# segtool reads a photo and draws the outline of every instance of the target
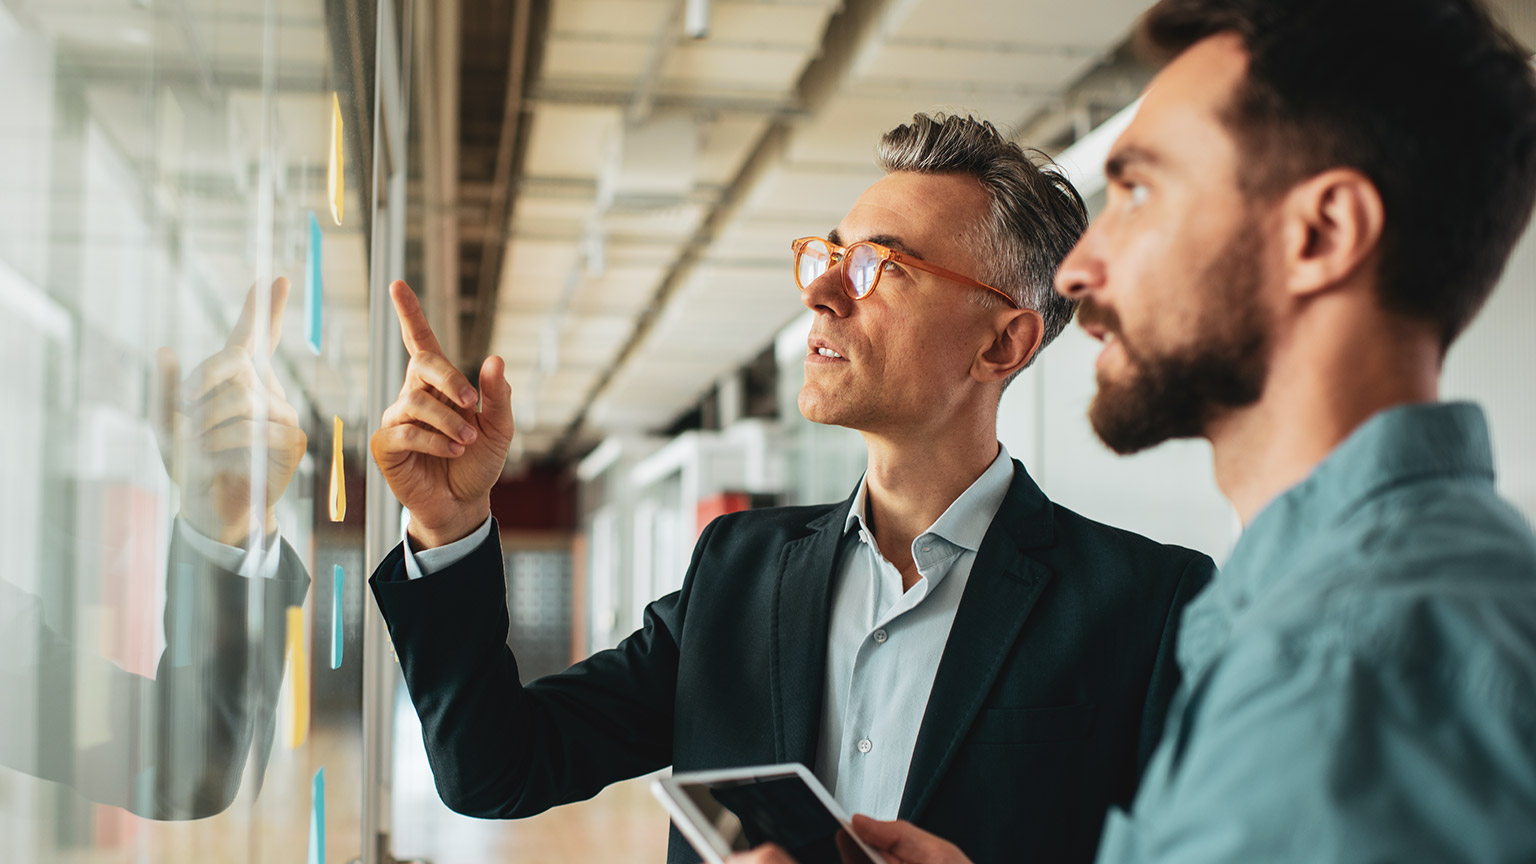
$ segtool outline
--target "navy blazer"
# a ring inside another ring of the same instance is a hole
[[[702,532],[681,589],[648,605],[640,631],[562,672],[522,685],[506,638],[509,620],[497,534],[457,564],[422,580],[407,580],[398,546],[369,580],[388,626],[416,710],[440,795],[457,812],[485,818],[521,818],[594,795],[608,784],[671,766],[680,771],[785,762],[814,763],[821,720],[832,581],[850,500],[837,504],[746,511],[717,518]],[[977,863],[1091,861],[1109,805],[1127,805],[1160,734],[1166,708],[1179,680],[1174,645],[1183,606],[1208,583],[1215,567],[1207,556],[1088,520],[1049,501],[1016,460],[1012,485],[976,556],[925,710],[899,815],[955,843]],[[699,860],[673,829],[668,862]]]

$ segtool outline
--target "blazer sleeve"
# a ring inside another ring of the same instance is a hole
[[[407,687],[422,724],[424,743],[440,797],[454,811],[479,818],[523,818],[554,806],[591,797],[609,784],[670,765],[680,634],[697,563],[714,530],[712,524],[700,539],[682,589],[648,605],[641,628],[613,649],[602,651],[560,673],[521,685],[516,659],[506,642],[509,625],[501,551],[497,532],[458,563],[419,579],[407,580],[400,546],[387,557],[369,580],[401,664]]]
[[[1143,710],[1137,750],[1137,777],[1143,773],[1160,741],[1170,704],[1181,682],[1181,673],[1177,658],[1178,639],[1185,607],[1207,586],[1215,574],[1214,561],[1204,554],[1196,553],[1188,561],[1180,577],[1167,610]]]

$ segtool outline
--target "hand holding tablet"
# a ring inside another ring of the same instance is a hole
[[[678,774],[653,781],[652,790],[671,815],[682,834],[708,864],[720,864],[733,853],[771,842],[783,848],[798,864],[887,864],[886,859],[860,841],[849,828],[849,818],[820,783],[803,764],[785,764]]]

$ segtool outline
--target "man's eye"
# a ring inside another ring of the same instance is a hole
[[[1146,203],[1150,195],[1150,190],[1144,185],[1136,183],[1127,184],[1127,191],[1128,205],[1133,208],[1139,207]]]

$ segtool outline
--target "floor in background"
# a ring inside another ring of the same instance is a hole
[[[664,862],[666,853],[668,819],[665,811],[648,790],[649,777],[613,785],[592,800],[563,806],[529,819],[510,821],[472,819],[451,812],[436,794],[420,735],[420,725],[407,699],[400,700],[396,712],[393,845],[396,857],[425,859],[433,864],[574,864],[578,862]]]

